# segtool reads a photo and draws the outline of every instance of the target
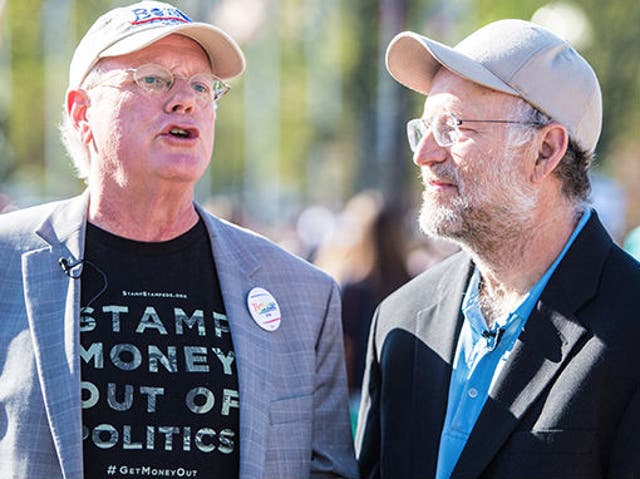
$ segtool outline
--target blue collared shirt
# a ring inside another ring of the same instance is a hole
[[[553,263],[514,310],[505,316],[497,319],[491,331],[487,331],[487,327],[479,305],[479,288],[480,275],[476,267],[469,282],[461,308],[464,318],[455,354],[449,390],[447,411],[441,435],[438,457],[436,479],[449,479],[470,434],[485,403],[492,385],[507,361],[512,349],[528,318],[546,285],[556,268],[590,217],[592,210],[587,210],[582,216],[578,224],[563,249]]]

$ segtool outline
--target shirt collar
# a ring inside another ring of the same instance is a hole
[[[492,331],[496,331],[499,328],[505,328],[518,318],[527,319],[534,307],[546,285],[560,262],[564,257],[571,246],[590,218],[592,213],[591,209],[587,209],[583,214],[579,222],[560,253],[544,274],[529,291],[518,305],[504,317],[498,318],[493,326]],[[471,327],[474,337],[481,335],[483,331],[487,330],[486,323],[479,304],[479,287],[481,278],[478,268],[474,266],[474,270],[467,288],[461,307],[461,311]]]

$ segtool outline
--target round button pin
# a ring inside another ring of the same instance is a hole
[[[247,300],[247,305],[250,313],[255,322],[263,329],[267,331],[274,331],[279,328],[281,321],[281,314],[279,306],[274,297],[265,288],[255,287],[248,293]]]

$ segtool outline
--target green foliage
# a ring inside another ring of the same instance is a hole
[[[43,162],[43,146],[44,132],[42,119],[44,114],[42,96],[44,76],[40,31],[37,27],[38,19],[34,17],[34,12],[40,12],[41,0],[19,1],[8,1],[6,6],[7,22],[11,39],[11,86],[12,96],[9,108],[9,118],[7,136],[19,166],[32,167]]]

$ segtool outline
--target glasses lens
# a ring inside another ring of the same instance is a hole
[[[444,113],[437,116],[434,120],[434,126],[433,128],[435,137],[438,144],[442,147],[448,147],[458,141],[458,134],[457,119],[452,114]]]
[[[217,101],[221,97],[229,91],[229,86],[212,74],[203,73],[192,76],[190,80],[190,85],[197,94],[199,99],[205,100],[209,102]]]
[[[219,99],[223,96],[229,91],[230,87],[221,80],[214,77],[213,87],[213,91],[214,101]]]
[[[208,101],[213,101],[215,98],[215,92],[214,92],[216,80],[214,76],[206,73],[200,73],[202,74],[197,74],[190,78],[189,82],[191,87],[198,96],[200,98],[205,99]]]
[[[165,91],[171,88],[173,81],[173,75],[169,71],[158,65],[148,64],[136,68],[134,74],[134,79],[138,86],[146,91],[153,92]]]
[[[420,142],[425,134],[426,134],[427,128],[423,120],[421,119],[411,119],[407,124],[407,133],[410,149],[415,152]]]
[[[173,85],[176,77],[168,70],[160,65],[152,64],[145,64],[133,70],[134,79],[138,86],[144,90],[153,93],[169,91]],[[197,99],[202,102],[208,103],[216,101],[228,91],[230,87],[211,73],[198,73],[188,79],[189,85],[196,95]]]

